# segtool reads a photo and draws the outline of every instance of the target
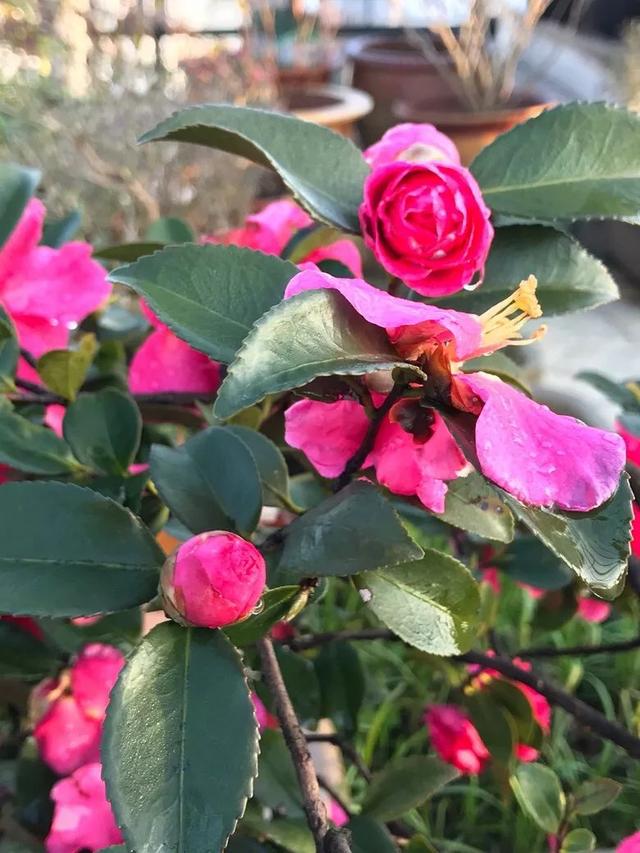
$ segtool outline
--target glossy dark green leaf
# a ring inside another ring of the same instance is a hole
[[[64,216],[57,219],[45,221],[42,235],[41,244],[54,248],[58,248],[73,239],[79,230],[81,223],[81,215],[79,210],[73,210]]]
[[[445,503],[445,512],[435,516],[454,526],[486,538],[505,543],[511,542],[514,534],[514,521],[512,513],[495,491],[479,473],[472,471],[465,477],[449,482]]]
[[[246,806],[257,770],[258,734],[253,708],[238,653],[221,632],[201,629],[185,629],[173,623],[160,624],[146,637],[126,665],[111,696],[102,743],[103,771],[111,804],[128,846],[138,853],[155,853],[159,848],[176,853],[210,853],[223,850]]]
[[[302,798],[291,756],[280,731],[266,730],[261,734],[260,745],[259,768],[258,777],[255,784],[255,797],[261,804],[289,817],[304,817]]]
[[[245,157],[261,165],[274,169],[311,215],[340,229],[359,233],[358,208],[362,199],[363,183],[369,171],[360,151],[346,138],[318,125],[274,112],[218,104],[190,107],[176,113],[142,136],[140,141],[177,140],[208,146]]]
[[[402,364],[383,330],[366,322],[339,293],[328,290],[316,290],[302,293],[280,303],[261,318],[243,343],[220,388],[213,412],[223,420],[258,402],[268,395],[301,387],[318,376],[363,374],[378,370],[387,370]]]
[[[159,570],[165,558],[151,535],[131,513],[112,501],[90,490],[75,485],[52,482],[8,483],[0,487],[0,577],[3,589],[2,606],[4,612],[33,615],[74,616],[128,609],[148,601],[155,595]]]
[[[322,716],[330,718],[339,731],[355,732],[357,728],[358,715],[364,699],[366,686],[365,671],[357,651],[352,644],[345,642],[334,642],[323,647],[314,662],[316,672],[320,688]]]
[[[580,815],[595,815],[606,808],[615,801],[622,791],[622,785],[612,779],[604,777],[600,777],[587,780],[578,787],[574,794],[573,807],[576,813]]]
[[[4,244],[18,222],[23,211],[29,200],[35,191],[41,176],[39,171],[8,163],[0,163],[0,247]]]
[[[582,371],[575,377],[587,383],[597,390],[618,406],[632,409],[639,406],[640,402],[630,389],[621,383],[615,382],[603,375],[593,371]]]
[[[508,710],[483,691],[479,691],[465,698],[465,706],[473,724],[494,761],[504,767],[508,767],[514,757],[518,741],[517,725]]]
[[[355,482],[306,513],[287,527],[283,549],[277,566],[271,571],[269,581],[272,586],[298,582],[306,577],[345,576],[371,569],[381,568],[421,557],[423,552],[406,532],[392,506],[371,483]]]
[[[259,809],[250,804],[241,823],[242,830],[246,832],[255,833],[258,837],[270,840],[278,845],[278,850],[282,849],[291,853],[316,853],[315,842],[305,819],[284,819],[276,817],[270,820],[265,819],[260,813]]]
[[[55,393],[69,400],[74,400],[85,379],[97,350],[97,343],[94,335],[88,334],[83,336],[77,348],[72,350],[52,350],[44,354],[37,362],[37,370],[45,385]]]
[[[421,805],[431,796],[460,775],[457,769],[431,756],[414,755],[397,760],[375,775],[368,789],[363,806],[363,813],[385,822],[399,818],[413,809]]]
[[[549,768],[537,763],[519,764],[516,771],[510,779],[511,787],[522,810],[544,831],[551,834],[556,834],[564,815],[565,805],[565,797],[557,775]]]
[[[591,831],[585,828],[576,828],[568,833],[565,837],[560,848],[560,853],[589,853],[596,848],[597,839]]]
[[[484,686],[480,694],[489,699],[497,705],[510,716],[514,723],[517,737],[517,743],[539,748],[541,744],[542,738],[542,732],[534,717],[532,707],[528,698],[516,684],[500,678],[493,678],[490,683]]]
[[[160,494],[173,513],[194,533],[220,529],[234,529],[246,533],[251,532],[257,524],[262,505],[262,491],[260,478],[254,457],[244,442],[230,431],[221,427],[212,427],[199,433],[177,449],[154,444],[151,453],[151,476]]]
[[[251,644],[268,632],[276,623],[285,617],[294,601],[300,590],[299,586],[285,586],[267,591],[262,598],[263,607],[259,613],[229,627],[225,632],[234,645],[241,647]]]
[[[0,678],[15,678],[27,680],[41,679],[55,673],[56,667],[60,665],[61,658],[49,644],[35,637],[28,631],[16,624],[5,621],[0,621]]]
[[[43,475],[60,475],[78,471],[80,466],[73,457],[67,444],[50,429],[30,421],[13,411],[8,407],[0,407],[0,462],[24,472]]]
[[[471,168],[481,187],[485,201],[494,212],[545,221],[556,219],[621,218],[637,221],[640,210],[640,162],[637,155],[637,142],[640,131],[640,117],[636,113],[602,103],[570,103],[547,111],[500,136],[477,156]]]
[[[623,587],[630,550],[630,527],[632,515],[632,495],[627,474],[623,474],[617,493],[605,504],[592,512],[583,514],[556,513],[526,506],[505,493],[505,500],[518,518],[560,558],[596,593],[604,598],[615,598]]]
[[[120,648],[123,652],[128,653],[138,642],[142,634],[142,612],[140,607],[101,616],[95,623],[87,625],[75,625],[70,620],[56,619],[41,619],[40,623],[47,638],[68,655],[77,653],[84,646],[90,643],[106,643]]]
[[[285,506],[290,504],[288,468],[284,456],[277,446],[268,438],[254,429],[234,424],[226,428],[246,444],[253,456],[257,466],[262,484],[263,503],[272,506]]]
[[[500,569],[515,580],[545,590],[558,590],[570,584],[573,579],[573,575],[564,562],[553,553],[544,543],[532,536],[522,536],[515,540],[500,558],[499,563]]]
[[[276,646],[276,653],[287,689],[297,714],[303,724],[318,720],[321,715],[321,703],[320,686],[313,663],[305,657],[282,646]]]
[[[28,737],[21,748],[16,765],[15,780],[15,801],[16,817],[21,824],[31,831],[43,836],[48,832],[53,812],[53,803],[50,797],[50,790],[59,777],[41,760],[37,743],[33,737]]]
[[[466,567],[452,557],[431,549],[425,549],[424,557],[419,560],[365,573],[358,578],[358,584],[363,598],[379,619],[407,643],[426,652],[441,655],[452,655],[466,652],[475,640],[479,625],[480,598],[477,584]]]
[[[92,470],[108,474],[125,474],[134,460],[140,443],[142,428],[142,419],[138,408],[132,397],[116,389],[106,389],[96,393],[82,394],[68,407],[63,423],[64,436],[78,459]]]
[[[144,234],[144,240],[150,242],[156,242],[166,244],[172,244],[188,242],[193,242],[195,239],[195,235],[191,227],[182,219],[175,217],[162,217],[151,223]]]
[[[5,389],[11,390],[15,387],[13,381],[19,357],[19,347],[13,322],[5,310],[0,305],[0,390]]]
[[[186,245],[164,248],[154,254],[117,269],[110,274],[110,280],[127,285],[144,297],[155,313],[183,339],[196,348],[225,363],[231,362],[242,342],[255,322],[282,298],[286,284],[299,270],[290,262],[244,248],[216,245]]]
[[[164,249],[166,243],[145,241],[146,242],[137,242],[107,246],[100,249],[94,250],[94,257],[107,261],[115,261],[127,263],[132,263],[144,257]]]
[[[397,848],[393,841],[392,837],[386,828],[382,823],[364,815],[359,815],[352,818],[345,827],[352,835],[351,848],[351,853],[397,853]]]

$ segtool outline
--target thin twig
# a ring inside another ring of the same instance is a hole
[[[304,807],[308,823],[315,841],[316,853],[352,853],[346,834],[331,828],[328,823],[326,808],[322,800],[318,780],[305,737],[288,693],[277,659],[272,641],[267,635],[258,640],[257,647],[261,658],[263,674],[273,700],[276,714],[286,743],[291,755],[303,797]]]
[[[515,656],[516,657],[528,659],[537,658],[551,658],[569,656],[588,656],[602,654],[616,654],[640,649],[640,636],[629,640],[598,645],[581,645],[566,647],[555,647],[553,646],[519,650]]]
[[[388,629],[374,628],[369,629],[349,630],[311,634],[293,638],[286,640],[283,644],[287,645],[292,651],[302,651],[331,643],[335,641],[348,641],[371,640],[381,639],[388,640],[399,640],[399,638]]]
[[[33,355],[29,351],[24,348],[20,347],[20,355],[24,360],[30,367],[34,368],[36,367],[37,361]]]

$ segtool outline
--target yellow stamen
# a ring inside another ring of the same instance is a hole
[[[523,338],[520,330],[529,320],[538,318],[542,316],[542,310],[536,296],[537,279],[531,274],[527,279],[522,281],[514,293],[485,312],[479,317],[482,327],[482,335],[480,353],[489,353],[506,346],[519,345],[527,345],[542,338],[548,329],[545,325],[540,326],[529,338]]]

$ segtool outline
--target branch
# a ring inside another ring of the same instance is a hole
[[[311,634],[289,639],[282,643],[294,651],[302,651],[331,643],[335,641],[348,641],[371,640],[381,639],[388,640],[401,640],[398,636],[392,633],[389,629],[371,628],[372,629],[349,630]]]
[[[392,407],[401,397],[405,389],[404,384],[396,384],[387,396],[379,408],[375,410],[374,415],[369,424],[367,431],[359,448],[348,461],[342,473],[335,482],[333,491],[337,492],[349,484],[352,478],[360,469],[372,449],[379,430],[384,419]]]
[[[257,647],[260,655],[264,677],[274,702],[275,709],[285,741],[291,755],[300,787],[302,792],[307,820],[315,841],[316,853],[352,853],[346,834],[330,828],[328,823],[327,812],[321,797],[319,784],[304,734],[290,699],[275,653],[273,643],[267,635],[258,640]]]
[[[551,658],[567,656],[587,656],[601,654],[615,654],[640,649],[640,636],[628,640],[598,645],[581,645],[566,647],[544,647],[520,650],[513,656],[526,659],[539,658]]]

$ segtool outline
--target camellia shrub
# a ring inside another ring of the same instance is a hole
[[[590,851],[598,844],[627,853],[639,849],[637,795],[640,576],[630,552],[640,524],[633,496],[640,456],[640,386],[583,375],[622,407],[617,433],[600,430],[534,402],[510,347],[544,346],[544,317],[597,307],[619,295],[609,272],[568,234],[575,220],[615,218],[636,222],[640,213],[640,117],[602,104],[571,104],[548,111],[497,139],[465,170],[451,141],[430,126],[400,125],[363,154],[352,143],[322,128],[276,113],[217,105],[187,108],[147,133],[142,142],[185,141],[243,156],[277,172],[292,197],[270,203],[234,231],[196,236],[177,219],[155,222],[147,242],[93,249],[70,238],[74,220],[46,221],[34,171],[18,166],[0,166],[0,580],[0,688],[3,776],[0,851],[180,853],[380,853],[434,851]]]

